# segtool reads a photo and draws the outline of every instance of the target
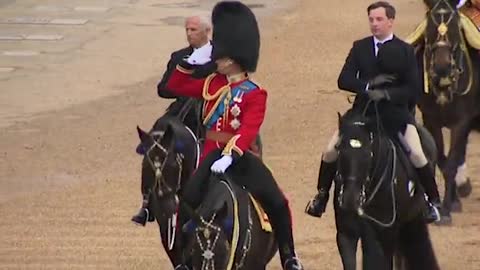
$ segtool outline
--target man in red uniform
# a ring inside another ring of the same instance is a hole
[[[196,50],[186,61],[179,64],[166,85],[175,95],[192,97],[204,100],[203,123],[207,129],[205,142],[201,157],[201,164],[183,190],[183,201],[194,208],[198,208],[207,187],[205,183],[211,173],[227,173],[233,175],[234,180],[241,186],[245,186],[262,205],[269,216],[278,242],[283,269],[303,269],[295,254],[291,223],[291,215],[287,200],[276,183],[269,169],[254,155],[249,150],[255,139],[263,122],[266,109],[267,92],[249,79],[248,72],[254,72],[257,66],[260,44],[259,30],[255,16],[249,8],[239,1],[218,2],[212,13],[213,33],[213,50],[205,49]],[[195,73],[202,70],[202,66],[215,62],[218,71],[203,78],[196,78]],[[189,269],[179,265],[176,269]]]

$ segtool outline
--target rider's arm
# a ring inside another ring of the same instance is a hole
[[[244,152],[248,150],[256,138],[257,135],[264,120],[266,110],[267,92],[262,89],[256,89],[244,96],[245,107],[242,112],[243,116],[241,120],[241,124],[234,137],[228,142],[223,151],[223,155],[231,155],[235,158],[242,156]]]
[[[180,96],[184,96],[198,98],[202,98],[202,94],[205,82],[205,79],[196,79],[191,76],[194,70],[188,68],[187,66],[183,66],[179,64],[173,72],[168,81],[165,87],[170,90],[174,94]]]
[[[415,56],[413,47],[409,46],[408,53],[408,57],[409,67],[404,81],[405,83],[397,87],[387,88],[386,92],[387,91],[391,102],[396,104],[407,105],[410,103],[416,104],[421,92],[421,81],[419,75],[417,63]]]
[[[157,88],[157,92],[160,97],[165,98],[175,98],[176,96],[169,90],[166,87],[168,80],[172,73],[175,69],[177,64],[181,59],[178,58],[182,57],[178,51],[173,53],[172,53],[165,72],[162,77],[161,81],[158,83]]]
[[[359,79],[357,75],[359,70],[358,55],[357,56],[358,51],[357,48],[359,48],[358,43],[360,41],[355,41],[347,57],[338,79],[338,85],[339,89],[359,94],[365,92],[367,88],[367,82]]]

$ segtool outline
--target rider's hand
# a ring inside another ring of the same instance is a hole
[[[232,163],[233,159],[231,155],[225,155],[221,157],[221,158],[214,162],[210,169],[214,173],[219,173],[217,174],[225,173],[225,172],[227,169]]]
[[[389,100],[389,96],[387,91],[385,90],[369,90],[367,92],[369,99],[373,100],[374,101],[379,101],[384,99]]]
[[[203,65],[211,61],[212,45],[209,43],[202,47],[197,49],[188,57],[186,61],[190,64],[193,65]]]
[[[395,76],[386,74],[380,74],[368,81],[368,87],[369,89],[373,89],[378,88],[378,87],[384,85],[382,84],[392,83],[396,78]]]

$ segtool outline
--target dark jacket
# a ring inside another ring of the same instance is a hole
[[[378,103],[378,109],[382,119],[386,126],[394,132],[404,127],[406,123],[411,123],[415,120],[409,110],[416,105],[421,90],[421,86],[418,69],[413,47],[394,36],[391,41],[397,47],[401,49],[404,55],[403,64],[407,66],[401,72],[399,80],[393,84],[384,86],[390,97],[390,101],[382,101]],[[369,100],[366,92],[366,88],[369,80],[382,72],[379,69],[378,60],[375,54],[373,37],[371,36],[354,42],[338,79],[338,87],[343,90],[349,91],[357,94],[353,105],[353,109],[363,111]],[[368,115],[373,115],[375,112],[372,102],[367,111]],[[398,59],[387,59],[387,61],[398,61]]]

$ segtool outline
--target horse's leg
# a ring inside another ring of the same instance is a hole
[[[457,173],[455,179],[455,183],[456,181],[458,195],[463,198],[467,197],[471,194],[472,190],[472,187],[470,179],[468,176],[467,171],[466,157],[464,157],[459,165],[457,169]]]
[[[407,268],[405,264],[405,259],[403,255],[399,249],[398,248],[395,250],[394,257],[394,269],[397,270],[407,270]]]
[[[363,231],[362,238],[363,264],[363,269],[381,269],[385,270],[392,269],[393,259],[393,247],[394,243],[393,234],[388,231],[376,232],[369,226],[365,226]]]
[[[157,220],[159,227],[160,236],[162,245],[173,267],[174,267],[178,264],[177,259],[178,261],[175,250],[169,250],[168,240],[168,226],[167,222],[163,219],[161,220],[157,219]]]
[[[429,131],[434,139],[436,145],[437,151],[437,163],[439,167],[442,171],[445,166],[446,160],[446,159],[444,147],[444,141],[443,137],[442,128],[440,124],[434,118],[436,117],[430,117],[424,114],[423,116],[423,120],[425,128]]]
[[[341,258],[344,270],[356,270],[356,256],[358,240],[359,238],[355,236],[352,236],[342,232],[337,232],[337,245]]]
[[[404,224],[400,230],[399,239],[399,248],[405,262],[404,268],[412,270],[435,270],[440,269],[433,248],[430,238],[428,228],[421,215],[411,221]]]
[[[451,217],[449,221],[448,217],[450,217],[450,212],[452,208],[452,203],[459,200],[456,193],[456,188],[455,177],[457,173],[457,167],[462,160],[466,153],[466,149],[470,127],[468,121],[463,121],[451,129],[451,136],[450,149],[448,154],[447,161],[444,171],[445,185],[445,194],[443,206],[443,214],[448,218],[441,223],[451,223]]]

